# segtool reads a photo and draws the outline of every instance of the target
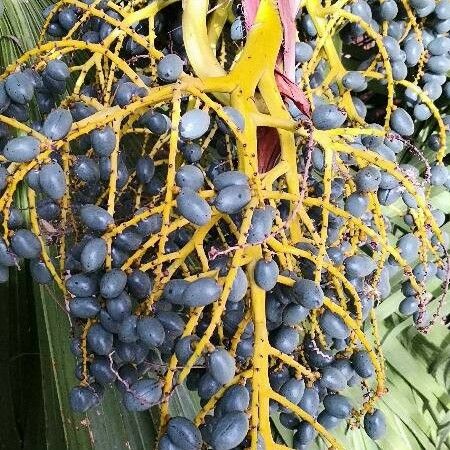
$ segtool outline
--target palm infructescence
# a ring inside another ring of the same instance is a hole
[[[79,384],[70,393],[70,404],[77,413],[99,407],[105,386],[114,382],[127,409],[138,412],[160,404],[160,449],[173,447],[181,435],[189,448],[212,447],[284,448],[279,435],[291,446],[305,449],[318,434],[330,448],[344,448],[334,428],[345,421],[353,428],[363,424],[368,435],[377,441],[387,426],[377,403],[386,391],[386,364],[382,354],[376,306],[390,295],[392,279],[402,277],[401,313],[414,316],[415,326],[425,333],[441,319],[448,278],[444,213],[429,202],[432,195],[448,184],[445,164],[447,119],[439,114],[439,97],[448,95],[446,40],[442,40],[448,6],[443,1],[425,15],[423,8],[407,2],[369,6],[365,1],[326,3],[307,1],[298,12],[296,2],[220,2],[211,6],[208,1],[86,2],[67,0],[48,10],[40,43],[5,69],[0,87],[1,130],[3,139],[1,276],[7,281],[9,269],[22,258],[29,259],[32,277],[43,285],[54,281],[63,295],[70,315]],[[199,394],[201,404],[191,422],[169,415],[169,406],[184,382]],[[432,122],[426,153],[419,123]],[[398,14],[406,19],[401,33],[390,22]],[[42,122],[29,120],[37,106]],[[21,208],[25,201],[28,208],[26,226]],[[389,363],[394,380],[399,368]],[[382,323],[381,336],[390,336]]]

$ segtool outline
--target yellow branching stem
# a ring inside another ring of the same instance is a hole
[[[50,111],[43,111],[44,127],[37,127],[4,110],[0,122],[13,138],[26,135],[36,139],[38,151],[35,157],[20,159],[3,152],[0,162],[6,168],[5,185],[0,194],[1,234],[8,249],[14,249],[15,224],[11,222],[17,189],[24,187],[27,191],[31,229],[42,249],[38,256],[64,295],[66,303],[87,301],[95,313],[82,311],[72,327],[80,345],[81,387],[88,388],[91,378],[89,366],[96,352],[91,330],[101,325],[120,337],[125,332],[108,307],[117,298],[107,299],[105,293],[74,294],[68,287],[71,277],[80,273],[90,278],[121,269],[129,281],[139,271],[148,275],[150,288],[132,303],[136,324],[148,315],[160,321],[165,337],[158,350],[162,360],[160,437],[164,436],[170,419],[169,407],[173,391],[198,373],[209,374],[212,352],[225,348],[236,364],[236,372],[205,401],[195,417],[195,425],[207,429],[228,390],[235,385],[246,386],[251,394],[248,407],[244,412],[249,421],[248,448],[285,449],[271,424],[270,408],[289,411],[333,449],[345,448],[317,418],[289,400],[273,387],[272,372],[282,369],[309,388],[319,388],[324,370],[320,362],[347,360],[364,351],[373,375],[363,382],[362,397],[353,403],[350,425],[375,409],[378,400],[386,391],[386,375],[375,308],[390,288],[386,275],[395,264],[417,304],[417,327],[426,332],[425,308],[432,300],[425,277],[417,276],[419,265],[443,271],[441,297],[446,297],[450,276],[446,238],[437,214],[430,207],[429,167],[444,167],[448,130],[437,106],[418,83],[422,80],[428,52],[421,51],[416,66],[405,79],[398,80],[384,39],[388,36],[388,21],[381,21],[379,30],[356,14],[349,0],[328,1],[306,0],[300,10],[296,40],[304,40],[309,31],[299,23],[308,16],[315,35],[310,57],[298,64],[297,81],[286,76],[293,68],[282,67],[289,31],[279,14],[280,1],[260,0],[254,19],[234,17],[233,1],[209,0],[99,1],[64,0],[57,2],[45,21],[39,44],[10,65],[0,77],[3,81],[16,72],[31,69],[48,82],[48,70],[57,62],[66,62],[74,83],[69,92],[47,94],[59,109],[72,111],[73,122],[63,137],[53,139],[45,124]],[[391,123],[404,89],[410,90],[429,110],[439,138],[438,149],[428,160],[416,146],[417,137],[400,137]],[[359,34],[348,42],[371,56],[356,72],[383,91],[382,113],[367,115],[380,125],[369,124],[359,105],[371,100],[370,87],[360,98],[343,80],[348,71],[338,35],[355,27]],[[382,199],[389,194],[405,203],[411,240],[418,241],[415,258],[394,242],[401,236],[386,219],[386,209],[404,212],[405,208]],[[203,290],[194,299],[170,298],[169,283],[182,278],[187,287],[207,278],[219,292],[211,303],[202,303]],[[44,180],[33,183],[32,177],[51,161],[60,164],[67,190],[55,201]],[[221,191],[248,183],[248,202],[236,212],[227,212],[219,202]],[[410,32],[421,43],[424,25],[406,0],[402,0],[406,24],[398,44],[404,45]],[[319,126],[314,113],[323,102],[335,107],[344,119],[336,126]],[[47,32],[57,32],[58,17],[70,7],[78,20],[55,39],[46,43]],[[165,53],[179,53],[184,71],[173,79],[162,70]],[[83,254],[92,238],[102,238],[107,250],[97,266]],[[109,224],[92,229],[82,210],[86,204],[102,209]],[[369,169],[395,188],[362,187],[356,175]],[[182,33],[159,24],[161,13],[182,10]],[[299,287],[307,279],[322,295],[319,304],[307,306]],[[272,284],[267,290],[258,275],[262,262],[279,266]],[[411,147],[425,170],[424,177],[399,162]],[[245,181],[218,188],[217,173],[238,170]],[[370,274],[352,275],[349,260],[370,259]],[[208,124],[200,137],[189,137],[189,113],[203,114],[193,128]],[[295,345],[288,351],[276,341],[279,331],[295,334]],[[184,338],[194,338],[188,356],[182,362],[176,346]],[[97,136],[112,129],[115,142],[107,151],[101,148]],[[337,339],[327,328],[326,319],[332,317],[347,334]],[[60,215],[46,219],[38,214],[49,199]],[[253,238],[266,219],[254,220],[262,211],[274,213],[259,239]],[[364,207],[357,215],[348,203],[350,197],[360,195]],[[390,156],[389,142],[400,141],[405,149]],[[114,367],[124,363],[112,348],[107,353]],[[293,323],[288,313],[301,310],[306,316]],[[232,43],[229,24],[236,34],[242,24],[243,35]],[[85,36],[90,23],[101,23],[99,30]],[[430,324],[438,320],[443,306],[439,300],[436,310]],[[183,206],[179,198],[187,192],[192,203]],[[135,395],[133,386],[126,386],[125,396]],[[238,300],[232,298],[243,285],[244,291]],[[50,254],[60,258],[56,269]],[[207,210],[207,221],[197,216]]]

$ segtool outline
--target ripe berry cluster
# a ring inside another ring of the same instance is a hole
[[[331,431],[341,423],[364,427],[370,438],[379,439],[386,432],[385,418],[375,404],[385,392],[385,370],[377,328],[376,305],[390,295],[392,276],[403,275],[400,315],[411,315],[418,329],[425,332],[439,319],[449,280],[445,214],[429,205],[430,194],[437,189],[449,189],[450,181],[444,159],[450,118],[439,113],[450,94],[446,73],[450,70],[450,0],[394,1],[372,2],[339,0],[333,3],[307,0],[293,23],[284,23],[281,2],[262,0],[253,16],[248,3],[219,2],[210,13],[208,0],[185,0],[184,11],[176,0],[149,1],[63,0],[44,12],[46,19],[41,43],[5,70],[0,82],[0,205],[3,237],[0,241],[0,281],[7,282],[10,268],[27,259],[35,282],[59,285],[71,319],[77,384],[69,394],[71,407],[81,413],[101,403],[104,389],[113,385],[123,394],[123,405],[132,412],[161,405],[160,449],[285,448],[272,433],[271,417],[277,416],[282,425],[294,431],[294,448],[306,449],[318,434],[333,448],[343,448]],[[202,406],[194,421],[169,415],[170,396],[181,382],[200,396]],[[430,292],[429,283],[439,281],[440,291],[436,299]],[[21,192],[26,192],[28,210],[20,210]],[[345,393],[352,387],[360,387],[360,398]],[[425,121],[433,133],[418,132]]]

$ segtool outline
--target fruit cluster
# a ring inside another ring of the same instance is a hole
[[[160,450],[181,449],[283,448],[271,430],[271,416],[276,415],[284,426],[295,431],[294,448],[305,449],[319,434],[331,448],[343,448],[330,431],[344,421],[356,427],[362,422],[369,437],[379,439],[385,432],[385,419],[375,403],[385,392],[385,373],[377,326],[375,306],[390,294],[390,279],[395,273],[404,276],[399,313],[412,316],[418,329],[425,332],[440,316],[449,280],[447,236],[441,229],[446,215],[428,204],[434,186],[450,187],[444,156],[450,116],[441,118],[438,102],[450,99],[450,85],[445,75],[450,70],[450,0],[327,1],[307,0],[298,12],[293,2],[184,0],[125,1],[63,0],[47,10],[41,43],[5,70],[0,82],[1,191],[2,237],[0,244],[0,279],[7,282],[9,269],[25,258],[37,283],[57,283],[65,299],[73,330],[72,346],[79,383],[70,393],[71,408],[82,413],[101,402],[104,387],[115,384],[128,411],[141,411],[161,405]],[[202,407],[194,421],[168,415],[171,395],[181,382],[198,392]],[[423,120],[433,124],[426,144],[417,131]],[[431,280],[441,280],[439,297],[432,297],[426,285]],[[400,212],[396,230],[386,214],[392,209]],[[360,400],[344,394],[351,386],[360,387]],[[28,208],[21,211],[25,191]]]

